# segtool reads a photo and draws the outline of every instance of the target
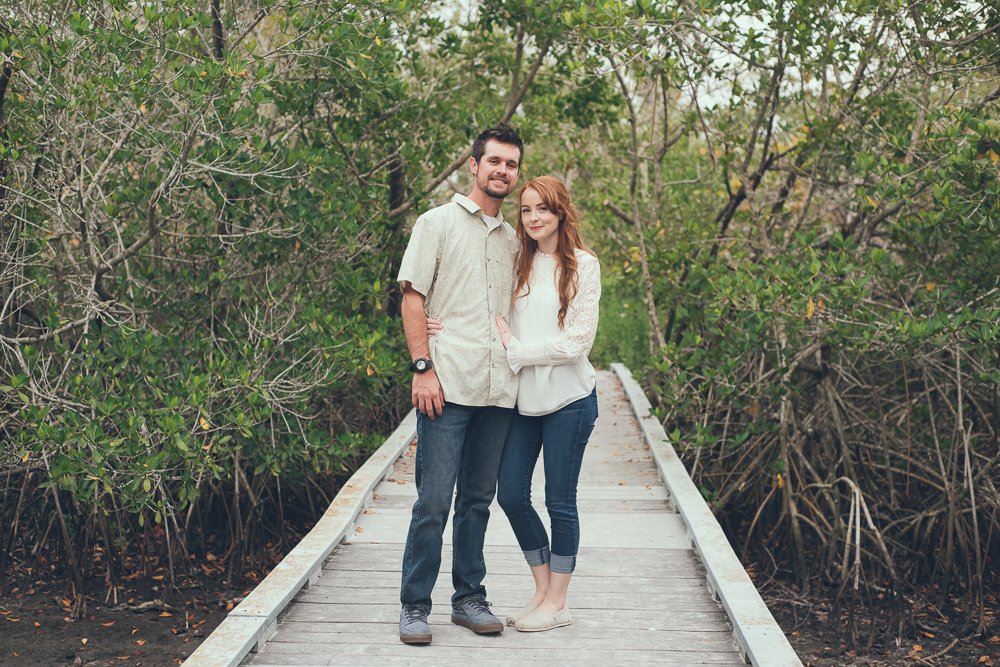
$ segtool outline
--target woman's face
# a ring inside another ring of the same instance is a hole
[[[520,202],[520,221],[528,235],[537,242],[539,250],[546,254],[554,254],[558,244],[558,232],[560,221],[559,217],[547,207],[539,194],[531,189],[526,189],[522,195]]]

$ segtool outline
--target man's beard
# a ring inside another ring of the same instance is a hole
[[[509,195],[513,188],[509,182],[505,183],[501,182],[495,182],[491,179],[487,177],[485,184],[480,187],[486,195],[492,198],[502,200]],[[503,189],[497,190],[498,186]]]

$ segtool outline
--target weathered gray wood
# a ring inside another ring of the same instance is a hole
[[[354,664],[351,659],[363,655],[384,657],[386,664],[399,664],[398,659],[405,660],[416,654],[433,654],[439,661],[438,665],[477,662],[489,664],[502,660],[517,662],[525,660],[555,660],[555,664],[623,665],[639,660],[669,664],[693,665],[702,664],[732,664],[734,650],[706,652],[663,649],[635,650],[626,648],[597,650],[563,649],[554,653],[544,649],[520,648],[504,645],[502,636],[496,638],[498,646],[473,649],[468,647],[434,644],[425,647],[409,646],[398,643],[389,645],[375,644],[349,644],[336,646],[336,655],[332,656],[333,650],[326,651],[314,644],[296,644],[272,640],[254,662],[285,665],[318,664]]]
[[[327,660],[327,662],[310,662],[310,656],[295,656],[298,661],[286,663],[300,667],[324,667],[328,666],[359,667],[384,667],[388,664],[405,665],[409,667],[442,667],[441,659],[435,656],[421,653],[424,647],[413,647],[414,655],[402,657],[389,663],[384,656],[372,656],[356,655],[331,657],[327,656],[317,656],[317,660]],[[488,667],[551,667],[564,664],[559,660],[553,662],[551,656],[541,659],[533,659],[524,657],[512,658],[491,656]],[[655,667],[666,663],[662,660],[648,661],[629,658],[627,663],[629,667]],[[717,662],[712,664],[721,667],[746,667],[744,662]],[[255,667],[280,667],[275,663],[263,663],[257,662]],[[667,664],[686,664],[673,662]],[[700,661],[691,664],[702,664]]]
[[[388,589],[398,591],[399,583],[393,575],[398,574],[395,570],[387,569],[380,572],[379,576],[373,577],[371,572],[352,570],[338,570],[335,576],[320,578],[312,588],[321,589],[325,588],[338,589],[344,588],[379,589]],[[684,577],[628,577],[627,586],[632,590],[644,591],[661,589],[675,591],[693,589],[705,589],[704,573],[692,570]],[[517,572],[499,573],[492,571],[487,575],[486,584],[491,590],[504,591],[534,590],[532,581],[525,576],[527,568],[524,564]],[[606,577],[581,575],[573,577],[573,592],[597,593],[602,592],[617,593],[621,592],[626,582],[621,581],[623,577]]]
[[[580,546],[599,547],[612,539],[623,547],[641,549],[690,549],[691,545],[687,535],[687,529],[679,515],[662,513],[656,514],[628,513],[620,510],[614,513],[591,513],[580,517],[581,529]],[[377,510],[373,513],[359,516],[356,522],[358,530],[350,539],[360,541],[372,541],[380,543],[405,543],[411,514],[400,510]],[[496,546],[517,544],[509,523],[501,516],[494,516],[487,527],[486,544]],[[450,518],[443,535],[444,544],[450,544],[453,535]]]
[[[735,635],[741,650],[752,664],[779,667],[801,667],[801,662],[760,596],[729,543],[721,527],[674,450],[659,420],[651,415],[651,406],[630,372],[621,364],[612,364],[632,405],[644,437],[675,503],[706,566],[709,583],[716,592],[734,625]]]
[[[598,481],[587,481],[582,478],[578,487],[578,499],[615,499],[622,500],[636,498],[668,499],[668,495],[664,485],[653,477],[644,478],[641,484],[637,481],[630,485],[627,480],[613,480],[614,475],[602,475]],[[385,496],[405,496],[411,498],[411,504],[417,498],[415,484],[411,482],[401,485],[395,482],[391,483],[384,482],[375,489],[376,501]],[[544,484],[533,484],[531,497],[541,502],[544,498]],[[623,488],[617,485],[617,481],[627,481]],[[494,503],[493,507],[499,511],[499,507]],[[647,483],[650,488],[646,488]]]
[[[673,507],[666,498],[658,499],[652,498],[650,494],[642,498],[633,486],[625,499],[607,497],[603,499],[593,498],[578,498],[577,505],[580,513],[601,512],[606,512],[618,506],[620,511],[673,513]],[[415,501],[415,496],[379,496],[379,508],[386,510],[398,510],[409,511]],[[541,506],[544,502],[544,494],[538,497],[532,496]],[[491,507],[491,512],[499,512],[499,505]],[[500,514],[493,519],[501,519]]]
[[[729,628],[725,613],[717,607],[707,610],[687,610],[665,614],[657,614],[651,619],[649,613],[633,610],[605,610],[595,613],[578,610],[570,627],[595,628],[608,628],[667,631],[674,629],[693,630],[708,628]],[[361,622],[383,624],[389,629],[392,637],[398,637],[394,632],[399,616],[399,605],[376,605],[352,604],[332,605],[299,603],[291,605],[285,616],[280,619],[279,626],[284,627],[283,623],[296,621],[320,623],[344,623]],[[436,605],[429,618],[431,626],[450,625],[448,604],[446,600],[442,605]],[[506,616],[520,610],[512,606],[498,606],[494,609],[500,615]],[[527,637],[538,636],[538,633],[525,633]]]
[[[400,564],[412,505],[416,497],[413,466],[415,447],[406,447],[384,480],[374,487],[373,499],[342,544],[323,562],[323,576],[311,588],[299,592],[278,621],[278,632],[259,653],[246,658],[249,665],[412,665],[478,662],[491,665],[613,664],[742,665],[729,622],[706,584],[704,567],[692,548],[687,527],[675,510],[638,422],[613,373],[600,372],[598,383],[600,416],[586,452],[577,493],[581,518],[581,546],[568,600],[573,616],[572,625],[545,633],[518,633],[511,627],[498,636],[479,636],[450,623],[451,526],[445,527],[441,571],[433,593],[435,605],[429,619],[435,637],[431,646],[406,646],[398,641]],[[501,616],[517,612],[534,591],[530,573],[502,510],[493,502],[484,555],[488,572],[484,582],[495,613]],[[544,472],[539,464],[532,483],[532,498],[546,526]]]
[[[615,595],[606,593],[587,595],[571,592],[568,599],[571,610],[588,609],[648,610],[656,609],[658,613],[675,613],[690,609],[709,611],[719,608],[705,587],[695,589],[684,587],[675,593],[662,592],[630,591]],[[355,596],[356,589],[352,590],[350,596],[344,594],[341,589],[329,587],[314,587],[297,594],[293,601],[297,603],[330,604],[345,604],[349,601],[364,600],[365,604],[398,605],[398,592],[391,589],[370,589],[362,596]],[[486,584],[487,590],[492,600],[497,600],[504,594],[504,604],[520,606],[527,602],[528,595],[513,594]],[[445,587],[438,587],[435,591],[439,599],[448,599],[450,593]]]
[[[731,630],[724,622],[724,612],[694,612],[660,620],[660,627],[650,628],[647,622],[644,626],[637,617],[632,622],[605,623],[601,615],[577,614],[572,624],[561,629],[562,633],[541,633],[525,634],[509,629],[504,632],[520,638],[516,641],[534,642],[532,638],[551,637],[587,637],[592,639],[626,637],[633,633],[651,637],[664,632],[700,633],[707,632],[706,627],[712,627],[711,633],[731,634]],[[315,633],[319,635],[360,633],[366,635],[367,641],[393,643],[398,642],[395,622],[343,622],[318,620],[299,611],[291,612],[281,620],[288,631]],[[433,612],[428,620],[433,630],[440,637],[450,636],[453,628],[462,637],[468,633],[450,623],[447,613]]]
[[[606,650],[612,640],[617,647],[632,649],[725,652],[732,650],[734,644],[731,632],[662,631],[618,630],[613,636],[609,634],[596,635],[591,631],[556,633],[552,632],[531,634],[505,631],[501,637],[476,635],[458,627],[450,628],[434,626],[434,634],[438,642],[457,647],[482,648],[497,648],[500,641],[508,649],[564,650],[571,649]],[[327,644],[335,647],[334,651],[344,644],[362,644],[396,646],[400,643],[389,626],[375,626],[373,631],[359,628],[351,631],[319,633],[308,631],[307,624],[297,623],[284,628],[281,640],[271,640],[274,645],[300,644],[304,645]]]

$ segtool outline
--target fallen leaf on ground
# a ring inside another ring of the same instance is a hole
[[[162,612],[162,613],[158,615],[161,617],[167,617],[172,616],[172,614],[168,612]]]
[[[88,643],[88,639],[87,638],[82,638],[81,641],[85,646]]]
[[[114,625],[115,621],[111,621],[113,622],[105,623],[101,623],[101,625],[106,627],[110,627]]]
[[[141,646],[145,644],[146,642],[146,640],[136,640],[135,643]]]

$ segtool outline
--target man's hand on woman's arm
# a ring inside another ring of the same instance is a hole
[[[411,359],[429,358],[428,329],[427,319],[423,308],[425,297],[407,284],[404,290],[402,309],[404,328]],[[412,389],[412,404],[425,415],[432,419],[442,414],[445,400],[443,390],[434,370],[432,369],[422,373],[414,373]]]

